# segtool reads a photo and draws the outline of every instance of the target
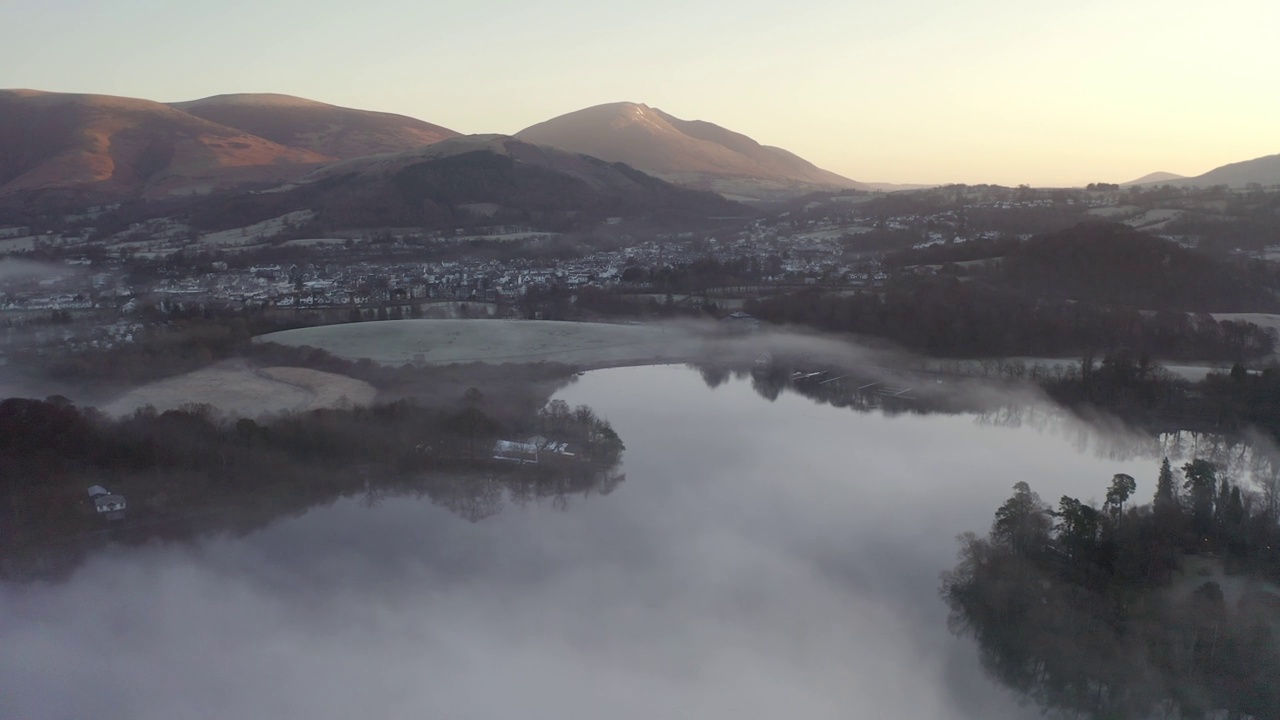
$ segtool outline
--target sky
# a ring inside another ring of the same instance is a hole
[[[711,121],[799,155],[852,179],[872,182],[1064,185],[1125,181],[1159,170],[1194,176],[1223,164],[1280,153],[1280,55],[1275,46],[1280,7],[1274,0],[1078,0],[1066,4],[1005,0],[792,0],[653,0],[643,3],[602,3],[595,0],[338,1],[334,0],[0,0],[0,87],[102,93],[173,102],[229,92],[279,92],[346,106],[407,114],[465,133],[512,132],[566,112],[614,101],[640,101],[679,117]]]

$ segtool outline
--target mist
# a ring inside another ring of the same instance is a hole
[[[0,259],[0,292],[8,290],[11,283],[22,281],[27,281],[71,276],[82,273],[81,270],[58,263],[43,262],[11,257]]]
[[[885,416],[820,405],[791,393],[766,402],[742,379],[711,389],[690,369],[668,366],[592,372],[557,395],[570,403],[589,402],[611,420],[627,444],[627,481],[611,494],[508,507],[496,516],[471,524],[422,499],[394,498],[374,505],[345,499],[242,537],[218,536],[190,545],[118,546],[91,559],[66,580],[0,588],[0,715],[33,718],[275,717],[279,718],[428,717],[841,717],[1016,718],[1036,716],[983,676],[971,643],[950,636],[937,594],[938,574],[955,559],[955,534],[988,526],[992,510],[1017,480],[1030,479],[1044,495],[1093,487],[1120,470],[1146,480],[1156,467],[1146,456],[1120,462],[1077,450],[1075,434],[988,422],[975,415]]]

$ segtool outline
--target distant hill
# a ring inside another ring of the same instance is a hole
[[[862,188],[874,192],[881,192],[886,193],[931,189],[939,186],[935,184],[903,183],[869,182],[859,184]]]
[[[459,136],[455,131],[403,116],[344,108],[286,95],[258,94],[223,95],[168,105],[147,100],[101,95],[54,93],[31,90],[0,90],[0,198],[15,202],[49,199],[93,202],[137,198],[157,199],[248,187],[264,187],[297,178],[333,161],[380,153],[400,152]]]
[[[365,157],[332,164],[270,192],[251,193],[211,201],[192,213],[194,222],[204,228],[238,227],[296,210],[312,209],[325,229],[384,226],[436,228],[517,223],[552,230],[588,227],[608,217],[638,219],[661,224],[743,214],[742,207],[717,195],[678,187],[625,165],[529,143],[508,135],[461,136],[402,153]]]
[[[1127,182],[1121,183],[1122,187],[1145,184],[1164,183],[1171,181],[1183,179],[1186,176],[1178,175],[1173,173],[1158,171]]]
[[[1157,179],[1134,181],[1144,184],[1155,182],[1177,186],[1196,186],[1205,187],[1219,185],[1225,185],[1235,188],[1243,187],[1254,183],[1264,186],[1280,185],[1280,153],[1245,161],[1228,164],[1214,169],[1199,176],[1178,178],[1170,180]]]
[[[781,148],[765,146],[746,136],[708,122],[683,120],[643,104],[623,102],[597,106],[566,114],[522,130],[516,136],[524,140],[623,163],[678,184],[733,195],[760,197],[783,194],[792,195],[822,189],[860,188],[860,184],[825,170]]]
[[[1277,154],[1222,166],[1197,177],[1182,181],[1189,184],[1208,186],[1224,184],[1238,188],[1255,182],[1264,186],[1280,185],[1280,154]]]
[[[307,150],[336,159],[348,159],[367,155],[398,152],[460,136],[455,131],[406,116],[341,107],[286,95],[270,94],[227,94],[186,102],[170,103],[172,107],[201,118],[243,131],[285,146]]]
[[[0,90],[0,196],[34,197],[56,195],[106,200],[140,196],[162,197],[200,192],[247,183],[271,183],[304,173],[331,159],[308,149],[289,147],[152,101],[102,95],[53,93],[28,90]]]

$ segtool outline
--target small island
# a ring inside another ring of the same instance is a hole
[[[545,499],[562,508],[570,495],[611,492],[625,478],[618,470],[625,445],[609,423],[584,404],[577,407],[536,395],[489,397],[473,385],[455,396],[426,401],[412,397],[382,404],[285,412],[256,419],[226,414],[212,406],[192,404],[160,412],[149,406],[117,419],[61,398],[0,400],[0,516],[6,519],[0,544],[0,580],[44,579],[65,572],[108,543],[141,544],[157,539],[186,540],[210,533],[242,534],[345,497],[370,505],[401,495],[424,497],[473,523],[495,514],[508,502],[520,505]],[[523,450],[512,463],[511,446]]]

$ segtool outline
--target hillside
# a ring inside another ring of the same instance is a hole
[[[1274,274],[1264,266],[1224,259],[1188,248],[1170,240],[1140,231],[1127,224],[1090,220],[1059,231],[1041,234],[1024,241],[1010,237],[897,251],[885,259],[892,268],[928,266],[945,269],[945,274],[958,274],[1025,297],[1122,306],[1144,310],[1168,310],[1192,312],[1270,312],[1280,309]]]
[[[0,196],[44,197],[57,196],[107,200],[141,196],[155,198],[196,193],[248,183],[271,183],[299,175],[331,159],[309,150],[293,148],[185,113],[169,106],[145,100],[99,95],[51,93],[28,90],[0,90]]]
[[[1234,187],[1241,187],[1255,182],[1264,186],[1280,185],[1280,154],[1276,154],[1222,166],[1190,180],[1198,185],[1207,186],[1224,184]]]
[[[834,293],[815,288],[746,302],[743,310],[763,320],[888,339],[908,349],[939,357],[1070,357],[1117,352],[1199,362],[1234,362],[1267,357],[1275,348],[1276,338],[1263,328],[1247,322],[1217,321],[1210,313],[1235,308],[1269,312],[1277,307],[1274,277],[1257,267],[1220,261],[1120,224],[1091,222],[1023,241],[1013,238],[936,246],[896,253],[885,260],[895,270],[882,292]]]
[[[748,137],[708,122],[683,120],[646,105],[626,102],[596,106],[570,113],[529,127],[516,134],[523,140],[623,163],[678,184],[730,194],[757,196],[788,194],[824,189],[860,187],[858,183],[824,170],[781,148],[765,146]]]
[[[1225,185],[1235,188],[1241,188],[1255,183],[1264,186],[1273,186],[1280,185],[1280,154],[1276,154],[1224,165],[1197,176],[1167,179],[1139,179],[1133,184],[1145,184],[1156,183],[1184,187],[1191,186],[1206,187],[1218,185]]]
[[[623,165],[524,142],[508,136],[462,136],[403,153],[366,157],[333,164],[272,192],[245,194],[208,203],[195,212],[193,218],[201,227],[237,227],[300,209],[313,209],[324,228],[397,226],[402,227],[447,228],[471,225],[518,224],[553,230],[587,227],[610,216],[660,223],[693,221],[710,217],[742,214],[741,207],[716,195],[680,188]]]
[[[1183,179],[1185,176],[1167,172],[1157,171],[1129,181],[1119,184],[1123,187],[1146,184],[1165,183],[1172,181]]]
[[[1210,258],[1169,241],[1134,230],[1126,225],[1107,223],[1084,223],[1063,231],[1040,236],[1014,246],[1002,260],[997,278],[1001,286],[1032,297],[1065,299],[1126,306],[1150,310],[1176,310],[1200,312],[1241,312],[1271,310],[1277,307],[1276,295],[1265,286],[1265,282],[1248,274],[1244,268]]]
[[[406,116],[341,107],[286,95],[268,94],[227,94],[186,102],[170,103],[172,107],[198,117],[246,132],[282,145],[305,150],[338,159],[348,159],[368,155],[399,152],[458,136],[457,132]]]

